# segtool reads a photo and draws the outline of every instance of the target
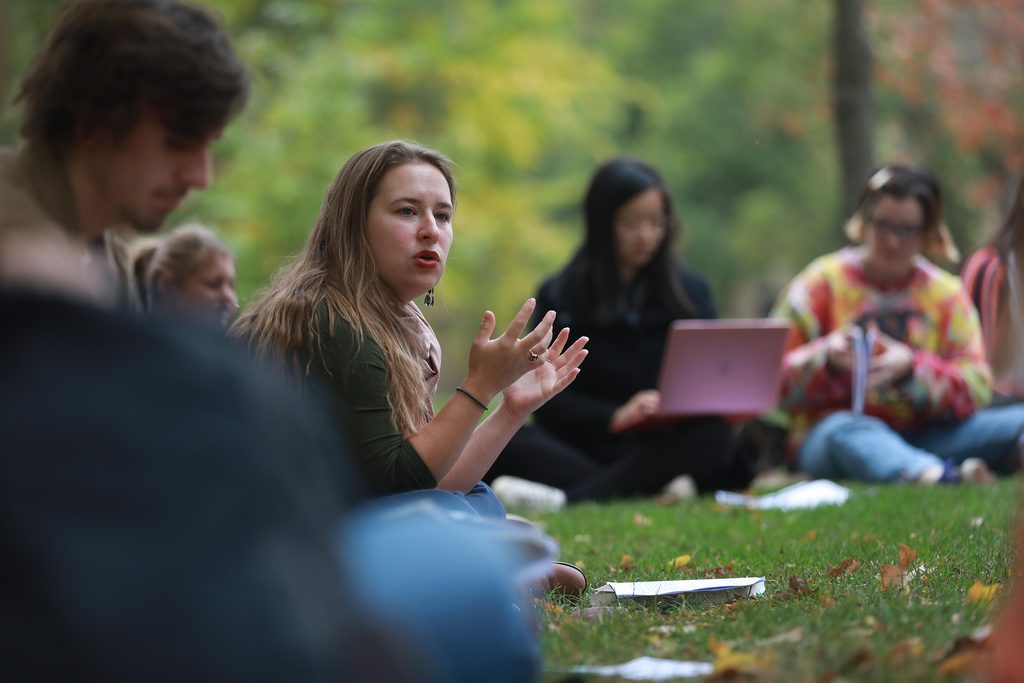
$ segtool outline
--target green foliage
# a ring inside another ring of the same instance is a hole
[[[1006,592],[1013,561],[1008,542],[1017,504],[1017,481],[1004,481],[991,488],[854,485],[852,498],[843,506],[788,512],[723,508],[706,499],[667,506],[645,501],[577,505],[539,520],[562,545],[562,559],[584,564],[593,588],[609,581],[660,580],[717,576],[723,567],[727,576],[766,576],[766,594],[730,605],[686,606],[660,611],[629,605],[593,620],[582,617],[574,601],[566,599],[544,612],[546,667],[556,669],[577,664],[615,664],[643,655],[713,662],[712,638],[753,656],[759,670],[755,680],[780,681],[852,680],[939,680],[938,663],[956,639],[991,621]],[[900,542],[917,551],[910,568],[926,567],[902,588],[883,589],[878,577],[883,565],[898,563]],[[976,580],[987,585],[1002,584],[993,603],[977,604],[967,601],[967,591]],[[834,576],[827,571],[851,556],[861,564],[853,573]],[[668,562],[684,553],[693,557],[684,569],[669,569]],[[895,646],[919,638],[921,649],[906,654]],[[793,591],[789,577],[806,580],[808,591]]]
[[[196,218],[225,233],[237,253],[243,305],[304,242],[332,176],[356,149],[391,138],[411,138],[446,152],[456,163],[460,187],[451,260],[430,317],[446,350],[443,383],[451,387],[464,373],[467,346],[483,309],[492,308],[503,325],[545,277],[559,268],[576,248],[581,235],[580,201],[594,166],[617,153],[644,157],[663,172],[685,227],[678,253],[711,281],[722,315],[760,315],[780,288],[812,257],[841,245],[837,165],[829,100],[831,3],[796,0],[638,0],[628,3],[605,0],[514,0],[486,3],[462,0],[205,0],[224,19],[235,45],[254,73],[254,100],[218,146],[216,186],[190,202],[168,225]],[[884,82],[879,87],[879,158],[917,159],[933,165],[948,185],[950,224],[965,247],[993,228],[993,208],[973,205],[965,190],[993,164],[964,153],[949,141],[933,102],[913,103]],[[18,29],[4,45],[5,62],[20,74],[51,20],[58,0],[10,0],[4,9]],[[908,3],[881,3],[872,26],[886,28],[885,13],[905,12]],[[0,135],[13,140],[15,118],[9,110],[0,117]]]

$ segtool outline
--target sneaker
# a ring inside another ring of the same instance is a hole
[[[697,488],[693,478],[688,475],[679,475],[671,480],[662,491],[663,496],[671,497],[673,500],[684,501],[692,500],[697,497]]]
[[[576,597],[580,597],[587,591],[588,583],[586,575],[578,566],[565,562],[556,561],[552,563],[551,572],[547,578],[547,584],[543,592]]]
[[[918,483],[931,484],[955,484],[988,485],[994,483],[996,480],[984,461],[978,458],[968,458],[958,465],[951,459],[945,460],[942,465],[937,465],[926,468],[917,479]]]
[[[961,463],[959,467],[959,474],[963,483],[978,485],[990,485],[996,483],[996,478],[989,469],[985,461],[979,458],[968,458]]]
[[[505,506],[534,513],[551,512],[557,511],[563,508],[567,501],[565,492],[558,488],[512,476],[499,476],[492,482],[491,488]]]

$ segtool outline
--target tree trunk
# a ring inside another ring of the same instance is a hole
[[[865,24],[864,0],[835,0],[835,9],[832,39],[835,65],[833,88],[833,105],[835,113],[841,180],[841,206],[844,218],[853,212],[860,192],[874,165],[874,106],[872,90],[873,62]]]

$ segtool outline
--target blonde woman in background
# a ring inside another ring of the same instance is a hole
[[[211,229],[196,223],[190,223],[177,228],[166,236],[139,240],[132,250],[132,263],[138,290],[146,313],[158,316],[196,316],[215,321],[225,328],[232,322],[239,308],[234,288],[236,273],[233,255],[225,243]]]

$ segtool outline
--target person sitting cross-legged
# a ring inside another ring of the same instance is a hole
[[[784,361],[784,383],[781,402],[792,418],[790,449],[798,469],[816,477],[873,481],[910,481],[924,483],[992,480],[990,470],[1006,474],[1019,467],[1019,439],[1024,420],[1024,405],[984,409],[990,398],[990,379],[976,313],[959,279],[935,266],[921,255],[926,251],[955,261],[957,253],[943,220],[941,190],[932,174],[918,167],[894,164],[882,168],[868,179],[855,213],[847,224],[847,236],[863,245],[848,247],[815,260],[786,287],[773,313],[792,324]],[[863,380],[863,405],[854,405],[856,387]]]

